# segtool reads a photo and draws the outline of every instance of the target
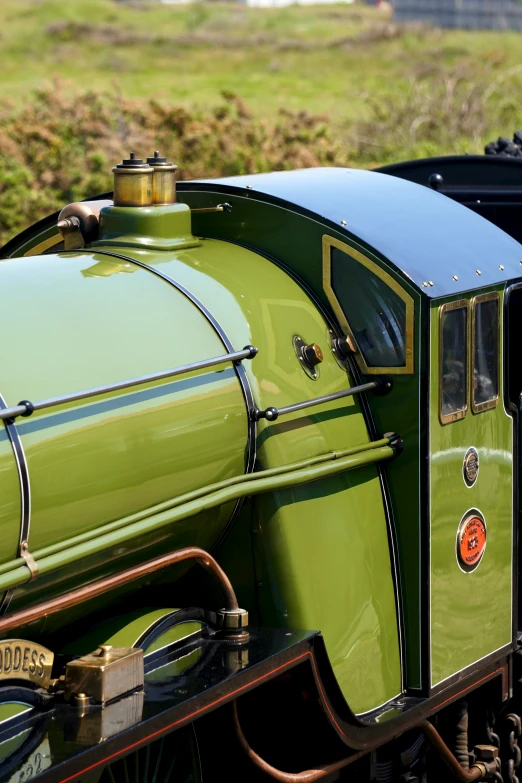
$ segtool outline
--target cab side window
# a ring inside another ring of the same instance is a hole
[[[468,300],[461,300],[441,307],[440,322],[440,419],[443,424],[458,420],[466,415],[468,394],[467,383],[468,371],[468,358],[467,354],[468,336]]]
[[[495,407],[499,398],[499,299],[498,292],[476,296],[473,305],[473,356],[472,379],[472,411],[479,412]]]

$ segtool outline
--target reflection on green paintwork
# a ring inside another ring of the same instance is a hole
[[[431,403],[430,411],[431,496],[431,633],[432,685],[436,684],[483,657],[511,642],[512,563],[512,450],[513,446],[512,421],[502,405],[503,390],[497,408],[475,414],[469,409],[465,418],[443,426],[439,419],[438,363],[439,359],[439,303],[434,302],[431,314]],[[456,540],[459,523],[467,510],[477,508],[484,516],[487,528],[487,545],[482,559],[475,571],[466,574],[459,566],[456,554]],[[478,451],[480,463],[479,476],[474,486],[468,489],[463,478],[463,460],[470,445]]]
[[[19,702],[5,702],[0,704],[0,724],[4,721],[8,720],[32,709],[32,706]]]
[[[155,624],[163,618],[172,615],[172,626],[167,630],[150,645],[143,647],[145,653],[149,653],[185,638],[198,631],[202,628],[202,624],[198,622],[186,622],[176,623],[175,615],[176,609],[168,608],[152,610],[143,609],[110,618],[100,623],[87,634],[77,638],[65,646],[60,652],[70,655],[83,655],[95,650],[101,644],[108,644],[121,647],[134,647],[142,636],[152,629]]]
[[[9,756],[17,750],[22,744],[31,732],[31,729],[28,729],[0,744],[0,762],[2,762],[9,758]]]
[[[145,682],[158,682],[173,678],[182,674],[189,668],[198,662],[202,655],[202,649],[199,647],[188,654],[157,668],[145,675]]]
[[[52,762],[51,752],[49,742],[46,736],[35,749],[29,755],[10,777],[6,781],[6,783],[25,783],[38,777],[43,771],[51,766]],[[29,732],[25,732],[21,735],[25,739]]]
[[[166,631],[151,644],[143,648],[146,654],[156,651],[181,640],[186,639],[193,634],[197,633],[203,628],[203,624],[199,622],[184,622],[176,625]]]
[[[402,714],[400,709],[396,708],[392,708],[385,711],[376,718],[376,723],[382,723],[397,717]]]

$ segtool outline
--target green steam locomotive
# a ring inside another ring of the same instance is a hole
[[[380,173],[339,169],[314,169],[176,184],[175,166],[157,154],[143,161],[132,156],[114,168],[114,193],[69,206],[19,235],[2,249],[0,325],[3,331],[0,462],[0,782],[189,783],[220,781],[372,781],[517,780],[521,718],[518,594],[521,372],[518,336],[522,325],[522,163],[518,160],[452,158],[398,165]]]

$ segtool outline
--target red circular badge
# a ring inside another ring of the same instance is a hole
[[[460,567],[467,572],[473,571],[478,565],[483,555],[485,549],[487,536],[485,520],[477,511],[467,514],[459,524],[457,539],[457,554]]]

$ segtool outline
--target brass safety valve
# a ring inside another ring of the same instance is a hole
[[[147,157],[147,164],[153,168],[153,179],[152,184],[154,205],[168,205],[176,202],[176,172],[178,167],[174,164],[167,161],[166,157],[160,156],[158,151],[154,151],[154,157]]]
[[[153,179],[154,169],[142,160],[135,157],[132,151],[129,158],[124,160],[112,169],[114,176],[114,206],[133,207],[149,207],[153,205]]]

